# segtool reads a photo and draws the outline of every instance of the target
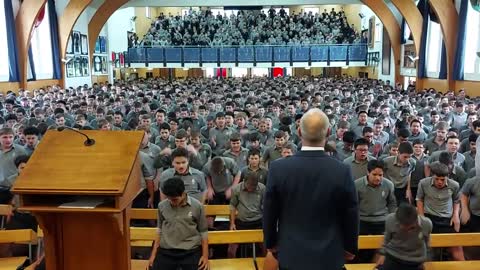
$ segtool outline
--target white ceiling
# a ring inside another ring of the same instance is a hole
[[[361,4],[361,0],[271,0],[267,2],[264,0],[226,0],[222,1],[214,0],[201,0],[201,6],[212,6],[216,7],[221,6],[279,6],[302,5],[317,5],[338,4],[336,5],[345,4]],[[198,4],[191,0],[132,0],[122,7],[144,7],[148,6],[153,7],[158,7],[162,6],[167,7],[183,7],[198,6]]]

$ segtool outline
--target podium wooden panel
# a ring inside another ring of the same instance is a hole
[[[85,131],[85,133],[96,141],[95,145],[87,147],[83,143],[86,139],[79,134],[66,130],[60,132],[52,130],[47,132],[14,185],[12,191],[20,196],[20,210],[30,211],[35,215],[44,234],[46,266],[48,270],[68,270],[107,269],[130,270],[130,218],[128,212],[132,201],[140,191],[141,163],[138,153],[144,132],[123,131]],[[78,206],[71,208],[60,207],[65,203],[99,198],[103,203],[93,208]]]

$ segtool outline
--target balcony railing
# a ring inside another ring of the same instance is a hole
[[[258,63],[271,63],[273,67],[277,63],[299,63],[326,62],[328,66],[332,62],[346,62],[346,66],[351,62],[365,62],[366,66],[368,49],[366,44],[321,44],[321,45],[275,46],[232,46],[210,47],[193,47],[189,46],[175,47],[159,47],[129,48],[126,60],[126,64],[143,63],[147,65],[151,63],[167,65],[172,63],[184,65],[187,64],[216,64],[219,66],[223,63],[251,63],[255,65]]]

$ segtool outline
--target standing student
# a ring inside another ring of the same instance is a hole
[[[414,206],[404,203],[402,203],[395,212],[387,216],[385,228],[386,228],[383,247],[379,252],[381,255],[377,261],[377,269],[390,270],[418,270],[423,269],[423,264],[427,259],[427,254],[429,247],[430,235],[432,231],[432,224],[429,219],[418,215]]]
[[[230,230],[249,230],[260,229],[262,228],[263,206],[263,199],[266,187],[261,183],[259,182],[258,175],[252,172],[246,175],[245,181],[244,181],[237,185],[232,190],[232,196],[230,202]],[[236,252],[239,244],[230,244],[228,251],[229,258],[235,258]]]
[[[412,203],[414,199],[411,192],[411,175],[415,168],[415,160],[411,157],[413,153],[413,149],[412,145],[408,142],[402,142],[399,146],[399,154],[395,156],[388,157],[384,159],[385,167],[385,178],[391,180],[395,186],[395,195],[397,203],[406,202]]]
[[[259,150],[257,149],[250,149],[248,155],[248,166],[241,168],[241,171],[240,182],[243,182],[249,173],[253,173],[257,174],[258,178],[258,181],[263,184],[266,185],[267,181],[267,177],[268,171],[260,165],[261,155]]]
[[[417,196],[417,208],[420,215],[428,217],[432,222],[433,226],[432,233],[454,233],[460,231],[460,187],[457,182],[448,178],[449,172],[448,166],[439,162],[433,162],[430,166],[432,177],[428,177],[420,181]],[[449,250],[454,260],[460,261],[465,260],[462,247],[451,247]]]
[[[396,203],[394,191],[394,186],[392,182],[384,177],[384,162],[376,160],[372,160],[368,162],[368,175],[354,181],[357,192],[359,201],[360,227],[360,235],[376,235],[383,234],[385,230],[385,221],[388,214],[396,211]]]
[[[180,268],[183,270],[207,270],[209,265],[208,258],[208,228],[203,205],[197,200],[187,195],[183,181],[178,178],[171,178],[165,182],[162,188],[162,192],[168,198],[158,204],[158,234],[154,244],[150,258],[149,263],[153,270],[176,270]]]
[[[322,269],[341,270],[346,260],[353,260],[358,249],[358,205],[357,196],[350,168],[336,159],[329,156],[324,151],[329,125],[328,117],[319,109],[310,109],[301,119],[299,134],[302,140],[302,149],[293,156],[275,161],[270,164],[267,186],[264,202],[264,223],[263,228],[266,247],[268,251],[266,266],[271,263],[273,255],[278,258],[280,269],[297,270],[302,269],[318,269],[320,264]],[[319,209],[323,209],[321,215],[313,214]]]
[[[360,225],[360,235],[382,235],[385,231],[385,221],[388,214],[396,211],[396,205],[393,182],[383,177],[384,165],[382,161],[374,160],[368,161],[368,175],[358,179],[355,182],[359,203]],[[361,250],[359,253],[359,258],[361,262],[367,263],[373,258],[374,252],[371,250]]]
[[[240,172],[234,160],[230,158],[224,157],[215,157],[204,166],[203,171],[206,177],[207,185],[207,198],[210,204],[219,205],[224,205],[229,203],[232,193],[232,189],[235,185],[239,183],[240,179]]]
[[[344,164],[349,165],[351,169],[354,179],[357,179],[367,175],[368,173],[367,169],[367,165],[369,161],[376,158],[369,155],[369,141],[363,138],[359,138],[354,143],[354,153],[349,157],[344,160]]]
[[[460,200],[461,202],[461,223],[467,226],[470,232],[480,232],[480,176],[475,176],[475,177],[468,179],[463,186],[461,190]]]

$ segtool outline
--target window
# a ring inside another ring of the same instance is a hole
[[[439,76],[441,59],[442,43],[443,38],[441,30],[440,24],[430,21],[429,22],[427,39],[426,54],[426,61],[427,77],[436,78]]]
[[[45,6],[45,15],[39,26],[35,28],[32,33],[31,45],[36,76],[36,80],[49,79],[53,79],[53,65],[51,40],[50,29],[50,20],[48,14],[48,3]]]
[[[145,14],[146,18],[151,18],[151,11],[150,7],[145,7]]]
[[[252,68],[251,71],[252,76],[255,77],[264,77],[269,76],[269,68]]]
[[[9,79],[9,66],[8,49],[7,42],[4,42],[7,40],[6,27],[6,21],[5,14],[4,1],[0,1],[0,40],[2,40],[2,42],[0,42],[0,81],[8,81]]]
[[[468,40],[466,42],[465,52],[464,73],[464,80],[480,80],[480,57],[478,57],[476,53],[480,51],[480,34],[478,29],[480,28],[480,12],[473,9],[471,4],[469,2],[468,8],[467,19],[466,23],[467,31],[466,35]]]
[[[248,68],[232,68],[231,71],[232,71],[231,73],[232,77],[244,77],[248,76]]]

